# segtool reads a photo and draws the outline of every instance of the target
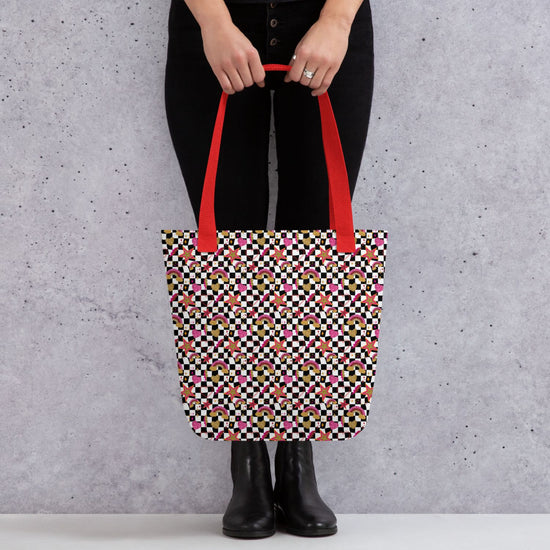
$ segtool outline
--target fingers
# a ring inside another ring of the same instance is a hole
[[[312,72],[317,70],[320,64],[315,62],[310,54],[302,48],[297,48],[297,52],[290,61],[291,69],[286,73],[284,81],[287,82],[292,80],[304,85],[309,86],[311,80],[304,75],[304,68]]]
[[[264,69],[259,55],[257,51],[256,51],[252,58],[249,62],[249,65],[252,77],[255,83],[257,83],[261,87],[265,87],[265,69]]]
[[[298,65],[296,61],[297,58],[296,53],[291,59],[289,63],[291,69],[286,73],[284,78],[284,82],[288,82],[291,80],[298,81],[301,74],[303,70],[304,62],[299,60],[298,63],[302,62],[301,69]]]
[[[230,79],[228,75],[224,71],[220,71],[220,72],[217,76],[220,84],[224,92],[230,95],[235,93],[235,90],[234,90]]]
[[[316,59],[302,49],[297,48],[297,52],[288,64],[292,66],[284,77],[285,82],[292,80],[312,89],[311,95],[315,96],[320,95],[328,89],[333,78],[337,71],[337,68],[333,67],[326,61]],[[313,78],[308,78],[304,73],[304,69],[313,74]]]
[[[258,51],[255,48],[246,52],[241,52],[233,59],[224,66],[218,79],[224,91],[230,95],[256,83],[261,87],[265,87],[265,71],[261,62]]]
[[[316,96],[323,94],[327,91],[334,77],[337,72],[337,67],[330,67],[323,76],[321,82],[318,87],[311,86],[314,88],[311,95]]]
[[[306,63],[306,69],[309,71],[314,73],[313,78],[307,78],[302,72],[302,77],[300,80],[301,83],[313,89],[317,89],[323,81],[324,76],[325,76],[329,69],[328,63],[323,64],[319,63],[315,66],[311,60],[310,62]]]
[[[208,25],[201,27],[201,33],[205,55],[224,92],[228,94],[232,94],[256,83],[261,87],[265,87],[265,72],[257,49],[250,40],[231,20],[227,20],[223,24],[214,26]]]
[[[222,86],[225,92],[229,94],[233,94],[237,91],[241,91],[244,87],[240,74],[234,66],[230,66],[223,69],[223,73],[229,82],[229,87]]]
[[[306,63],[305,69],[310,72],[307,74],[313,73],[313,79],[306,76],[304,71],[302,71],[302,75],[299,82],[304,85],[314,88],[318,86],[313,86],[313,80],[316,79],[318,80],[317,75],[319,71],[319,66],[313,67],[311,63]]]

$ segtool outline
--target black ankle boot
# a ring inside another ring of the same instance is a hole
[[[335,515],[322,499],[318,492],[314,467],[311,441],[278,441],[275,457],[275,469],[276,479],[274,493],[274,501],[277,524],[285,527],[288,533],[304,536],[319,536],[335,534],[337,530],[337,520]]]
[[[233,483],[233,493],[222,521],[224,535],[241,538],[258,538],[272,536],[275,532],[273,491],[269,455],[265,441],[231,441],[231,472]]]

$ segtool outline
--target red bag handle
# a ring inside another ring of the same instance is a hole
[[[322,136],[329,183],[329,204],[330,228],[336,230],[337,252],[355,252],[355,239],[348,176],[338,131],[331,104],[327,92],[317,96],[320,110],[322,130]],[[214,252],[218,249],[214,207],[214,197],[221,138],[228,94],[223,90],[221,97],[214,128],[202,194],[199,218],[197,252]],[[266,71],[274,70],[287,71],[291,69],[291,65],[271,63],[262,65]]]

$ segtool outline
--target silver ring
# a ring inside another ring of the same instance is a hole
[[[315,71],[313,71],[313,72],[306,69],[304,69],[303,73],[306,77],[307,78],[313,78]]]

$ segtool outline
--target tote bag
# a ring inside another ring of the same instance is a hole
[[[192,430],[200,437],[215,440],[344,440],[355,436],[366,426],[373,392],[382,306],[384,269],[388,235],[385,230],[354,229],[348,178],[339,136],[328,92],[317,96],[321,120],[323,145],[329,181],[330,229],[292,230],[216,230],[214,210],[215,184],[227,94],[222,92],[214,128],[201,199],[198,229],[161,229],[164,260],[173,325],[182,402]],[[290,70],[290,65],[264,64],[264,70]]]

